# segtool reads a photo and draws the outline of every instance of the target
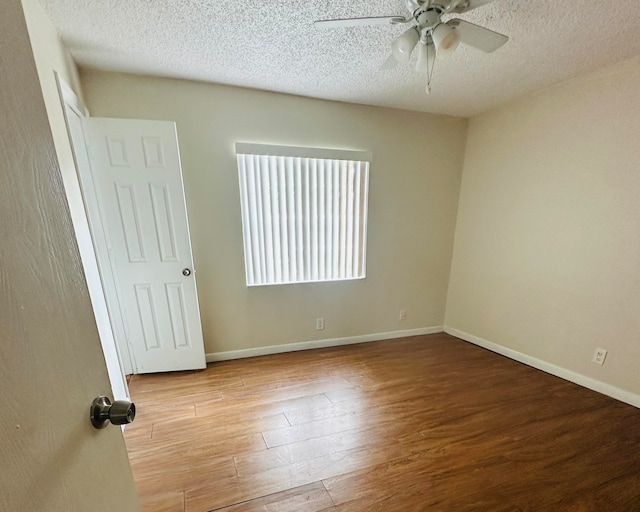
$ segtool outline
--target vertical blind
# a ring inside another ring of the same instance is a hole
[[[237,143],[236,148],[240,187],[246,278],[247,286],[355,279],[365,278],[367,208],[370,153],[364,152],[290,147]]]

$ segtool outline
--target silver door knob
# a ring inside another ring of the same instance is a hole
[[[185,276],[187,276],[191,275],[191,270],[189,268],[185,268],[182,270],[182,274]]]
[[[90,417],[92,425],[97,429],[105,428],[109,422],[115,425],[122,425],[134,422],[136,409],[134,404],[126,400],[119,400],[112,403],[108,397],[104,396],[98,396],[92,403],[90,411]]]

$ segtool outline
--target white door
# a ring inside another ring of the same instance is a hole
[[[0,181],[0,451],[2,462],[0,473],[0,510],[4,512],[110,512],[116,509],[133,512],[139,509],[121,430],[113,425],[99,431],[90,426],[89,414],[92,400],[98,395],[112,395],[91,301],[91,296],[83,267],[82,243],[74,239],[78,226],[75,205],[70,203],[65,192],[65,174],[74,170],[59,162],[27,31],[21,1],[2,1],[0,20],[1,77],[0,104]]]
[[[206,366],[188,225],[175,122],[94,118],[84,118],[84,127],[96,192],[111,249],[127,335],[133,354],[136,373],[143,373],[202,368]]]

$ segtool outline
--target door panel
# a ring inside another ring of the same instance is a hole
[[[120,293],[124,306],[126,326],[138,373],[205,368],[205,358],[188,226],[175,124],[171,122],[93,118],[86,118],[85,131],[89,148],[92,171],[117,271]],[[190,274],[185,276],[182,271],[190,268]]]

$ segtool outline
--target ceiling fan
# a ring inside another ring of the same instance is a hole
[[[489,53],[495,51],[508,41],[507,36],[458,18],[442,21],[442,15],[464,13],[495,0],[404,0],[410,14],[405,16],[367,17],[358,18],[319,20],[313,23],[317,28],[338,28],[359,26],[411,24],[409,28],[391,43],[391,54],[380,69],[391,69],[399,63],[408,63],[413,50],[417,48],[416,70],[427,74],[427,93],[431,92],[431,78],[436,57],[443,58],[453,53],[460,42]]]

